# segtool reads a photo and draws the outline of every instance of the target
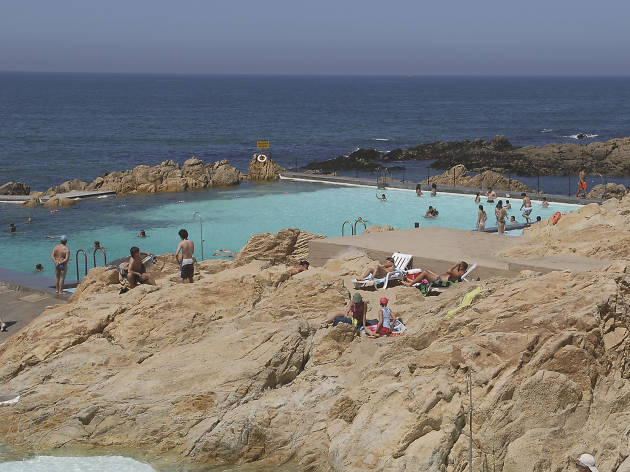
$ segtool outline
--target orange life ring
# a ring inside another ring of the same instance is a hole
[[[562,214],[558,211],[554,213],[552,220],[554,225],[559,221],[562,215]]]

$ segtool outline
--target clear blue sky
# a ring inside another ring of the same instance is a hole
[[[571,75],[630,75],[630,1],[536,0],[405,0],[388,2],[381,0],[219,0],[0,0],[0,70],[42,71],[285,74],[344,74]]]

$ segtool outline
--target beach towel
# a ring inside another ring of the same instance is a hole
[[[482,291],[481,287],[479,285],[469,292],[465,294],[463,298],[461,303],[456,307],[448,311],[444,318],[450,318],[463,309],[471,305],[474,300]]]

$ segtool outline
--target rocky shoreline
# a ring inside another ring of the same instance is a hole
[[[351,278],[375,262],[359,252],[351,252],[291,277],[286,266],[305,256],[312,235],[295,229],[254,236],[234,261],[205,261],[196,265],[194,285],[179,284],[173,255],[160,256],[151,269],[159,286],[140,286],[120,296],[117,271],[101,267],[90,271],[68,304],[51,307],[3,345],[0,354],[0,382],[4,390],[22,394],[18,404],[0,408],[0,436],[13,447],[24,450],[143,451],[153,457],[169,456],[201,465],[242,464],[276,465],[294,464],[298,471],[346,472],[419,470],[456,472],[468,469],[468,395],[465,384],[469,370],[473,376],[473,469],[520,472],[572,470],[575,457],[584,452],[594,453],[600,470],[614,470],[629,456],[630,400],[630,235],[630,197],[585,206],[554,224],[548,220],[524,231],[523,244],[508,256],[522,258],[562,254],[615,260],[608,268],[540,274],[531,271],[453,286],[436,297],[425,297],[412,288],[393,285],[384,290],[361,292],[369,304],[368,318],[377,315],[379,297],[387,296],[393,311],[406,320],[405,336],[374,340],[356,336],[350,325],[321,328],[322,319],[342,309],[353,292]],[[482,289],[472,303],[451,317],[444,315],[477,285]]]
[[[57,195],[73,191],[113,191],[117,194],[144,194],[176,192],[237,185],[244,179],[255,181],[276,180],[283,168],[269,158],[260,159],[255,154],[250,162],[247,176],[243,174],[226,160],[206,164],[201,160],[193,156],[180,165],[170,160],[155,166],[139,165],[132,169],[109,173],[96,178],[90,183],[75,179],[66,181],[45,191],[34,191],[27,185],[21,182],[8,182],[0,187],[0,195],[29,195],[30,199],[24,204],[28,206],[40,206],[42,196],[48,197],[46,206],[54,207],[74,205],[77,201]]]
[[[630,138],[617,138],[604,142],[596,142],[583,145],[574,143],[550,144],[543,146],[514,147],[505,136],[498,135],[488,141],[482,139],[448,142],[437,141],[406,149],[396,149],[386,153],[371,149],[360,149],[348,155],[307,164],[304,169],[325,172],[357,170],[364,171],[374,171],[391,163],[418,160],[433,160],[431,167],[437,169],[447,169],[460,164],[464,165],[469,171],[478,172],[489,170],[504,174],[511,173],[523,176],[565,175],[576,174],[581,168],[585,168],[587,172],[613,176],[630,176]]]

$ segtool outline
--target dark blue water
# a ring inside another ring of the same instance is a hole
[[[0,73],[0,181],[21,180],[40,190],[74,177],[90,181],[103,173],[171,159],[182,162],[193,154],[206,160],[227,159],[244,171],[258,139],[270,139],[272,157],[288,168],[350,152],[359,147],[372,147],[384,151],[431,141],[485,138],[504,133],[516,146],[576,140],[566,137],[581,132],[597,134],[596,140],[630,136],[630,81],[625,78],[574,78],[296,77],[189,76]],[[407,170],[396,174],[402,178],[426,177],[426,166],[406,163]],[[557,189],[567,187],[563,179]]]

